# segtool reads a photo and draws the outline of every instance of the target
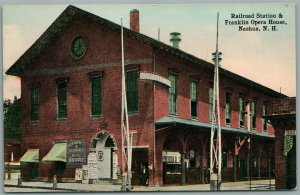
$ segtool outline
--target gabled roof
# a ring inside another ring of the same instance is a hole
[[[55,38],[62,32],[64,27],[78,15],[82,15],[102,25],[104,25],[116,31],[121,31],[121,26],[117,24],[93,14],[78,8],[74,6],[70,5],[62,12],[59,16],[48,28],[34,43],[6,72],[7,75],[21,76],[23,71],[26,66],[32,63],[51,42]],[[199,65],[212,71],[214,70],[214,65],[211,63],[196,57],[181,50],[173,47],[162,42],[154,39],[145,35],[132,31],[129,29],[124,27],[123,29],[125,34],[138,40],[144,43],[152,46],[160,50],[162,50],[170,54]],[[251,85],[255,89],[263,91],[265,93],[281,98],[286,96],[262,85],[248,79],[225,69],[219,68],[220,74],[234,80],[247,85]]]

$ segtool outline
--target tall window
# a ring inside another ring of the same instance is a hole
[[[226,120],[226,125],[230,125],[231,123],[231,94],[230,92],[226,92],[226,106],[225,110]]]
[[[252,129],[255,130],[256,130],[256,101],[252,101],[251,105],[251,109],[252,121]]]
[[[169,79],[171,82],[171,87],[169,89],[169,113],[174,115],[177,114],[177,81],[178,83],[177,78],[177,76],[173,74],[169,74]]]
[[[58,109],[57,113],[58,119],[66,119],[67,117],[67,80],[65,79],[61,79],[57,80],[57,109]]]
[[[262,115],[264,116],[268,115],[268,106],[267,105],[263,105],[263,111]],[[268,125],[267,120],[263,119],[263,132],[267,132],[267,127]]]
[[[244,121],[245,105],[245,99],[244,97],[240,97],[239,100],[239,124],[240,128],[244,128]]]
[[[94,116],[100,116],[101,114],[101,107],[102,109],[101,100],[102,100],[101,93],[102,90],[100,89],[102,88],[101,83],[101,77],[98,75],[94,75],[90,77],[91,79],[91,115]]]
[[[127,71],[126,74],[126,88],[127,104],[127,108],[129,113],[134,113],[138,112],[138,71],[136,70],[132,70],[134,71]]]
[[[190,103],[191,107],[191,117],[193,118],[197,118],[197,83],[195,81],[191,81],[190,86],[190,93],[191,105]]]
[[[30,111],[30,121],[34,123],[34,122],[38,122],[39,120],[39,87],[32,87],[30,93],[31,104]]]
[[[209,88],[209,117],[210,121],[212,121],[213,115],[213,88]]]

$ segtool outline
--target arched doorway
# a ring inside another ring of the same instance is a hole
[[[96,152],[98,159],[97,167],[98,169],[98,180],[107,179],[117,179],[118,160],[117,151],[117,146],[114,139],[111,135],[106,132],[100,132],[94,139],[92,145],[92,151]]]

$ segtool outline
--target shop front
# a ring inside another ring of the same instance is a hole
[[[163,172],[163,183],[166,184],[172,184],[176,183],[180,184],[181,182],[182,175],[181,158],[181,154],[177,151],[162,151]]]
[[[36,179],[38,176],[38,172],[39,154],[39,149],[28,149],[24,155],[20,158],[21,168],[22,170],[26,170],[24,173],[23,177],[25,180],[29,180]]]

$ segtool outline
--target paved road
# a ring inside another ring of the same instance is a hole
[[[6,192],[101,192],[116,191],[114,192],[120,191],[121,187],[120,185],[105,184],[97,183],[93,184],[71,183],[58,183],[55,190],[52,189],[52,183],[48,182],[23,182],[21,188],[16,187],[17,181],[15,180],[6,180],[4,190]],[[140,186],[134,186],[133,191],[210,191],[210,187],[209,184],[196,184],[194,185],[173,185],[152,187]],[[244,181],[242,182],[233,182],[223,183],[221,187],[221,191],[237,191],[241,190],[244,191],[248,191],[250,186],[248,181]],[[251,190],[269,190],[269,180],[259,180],[255,181],[252,181],[252,186]],[[270,181],[272,182],[274,188],[274,180]]]

